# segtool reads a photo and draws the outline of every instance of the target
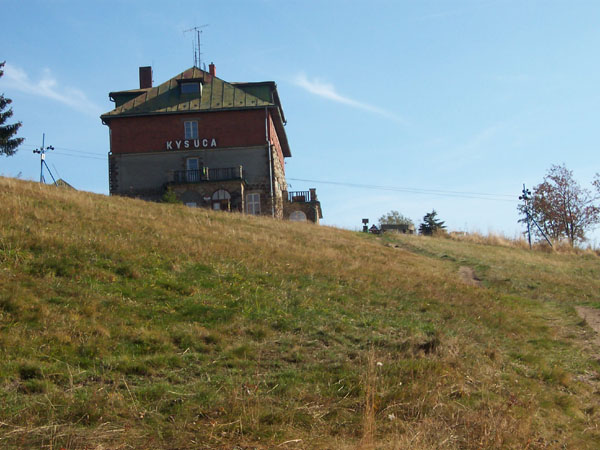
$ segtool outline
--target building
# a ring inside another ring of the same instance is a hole
[[[157,86],[153,86],[151,67],[139,67],[140,89],[111,92],[108,97],[115,103],[115,108],[100,117],[110,130],[109,176],[111,195],[130,196],[158,202],[167,192],[189,206],[267,215],[294,220],[307,220],[318,223],[322,213],[315,189],[298,192],[288,192],[285,176],[285,159],[292,156],[284,128],[286,121],[275,83],[271,81],[248,83],[229,83],[217,77],[214,64],[210,64],[209,72],[193,67]]]
[[[381,232],[389,232],[391,231],[399,233],[408,234],[415,234],[415,227],[412,223],[410,224],[381,224]]]

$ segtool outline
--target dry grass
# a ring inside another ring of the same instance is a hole
[[[597,448],[600,443],[597,424],[598,359],[587,329],[572,310],[575,305],[600,306],[598,258],[593,254],[543,253],[498,243],[409,236],[376,237],[328,228],[62,190],[0,177],[0,405],[0,447],[9,448],[390,448]],[[459,275],[459,267],[470,267],[480,286],[466,284]]]
[[[487,234],[476,232],[452,232],[438,237],[445,237],[462,242],[466,242],[485,245],[498,246],[523,249],[529,249],[529,244],[527,240],[524,236],[516,237],[508,237],[502,234],[491,232]],[[581,245],[573,247],[567,240],[554,242],[552,247],[542,240],[538,242],[533,242],[532,249],[536,251],[566,254],[589,255],[600,256],[600,250],[594,249],[588,246],[585,246],[585,242]]]

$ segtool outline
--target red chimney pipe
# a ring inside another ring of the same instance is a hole
[[[140,89],[143,89],[152,88],[152,67],[150,66],[146,66],[142,67],[139,67],[139,73]]]
[[[209,72],[211,76],[216,77],[216,69],[214,63],[211,62],[209,65]]]

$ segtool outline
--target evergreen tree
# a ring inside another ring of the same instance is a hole
[[[20,122],[5,125],[5,123],[13,114],[12,107],[5,111],[4,110],[13,100],[4,97],[4,94],[0,94],[0,155],[10,156],[15,154],[19,145],[23,142],[24,138],[13,138],[22,124]],[[5,66],[5,61],[0,64],[0,79],[5,72],[1,69]]]
[[[161,200],[164,203],[178,204],[182,203],[177,197],[176,193],[173,191],[171,187],[167,187],[167,188],[162,197]]]
[[[431,236],[437,233],[443,232],[446,227],[444,224],[445,222],[436,219],[437,213],[434,209],[432,212],[428,213],[423,217],[423,221],[419,227],[419,233],[423,235],[427,235]]]

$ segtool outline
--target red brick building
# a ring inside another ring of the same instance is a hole
[[[140,67],[140,89],[111,92],[108,97],[115,102],[115,108],[101,116],[103,123],[109,126],[110,133],[109,178],[111,195],[123,195],[158,201],[168,192],[174,193],[178,200],[190,206],[269,215],[280,218],[318,222],[322,216],[321,208],[314,189],[298,192],[288,192],[285,176],[285,158],[292,157],[284,127],[286,121],[275,83],[271,81],[251,83],[229,83],[216,76],[215,67],[212,63],[208,72],[193,67],[157,86],[152,86],[152,68]]]

